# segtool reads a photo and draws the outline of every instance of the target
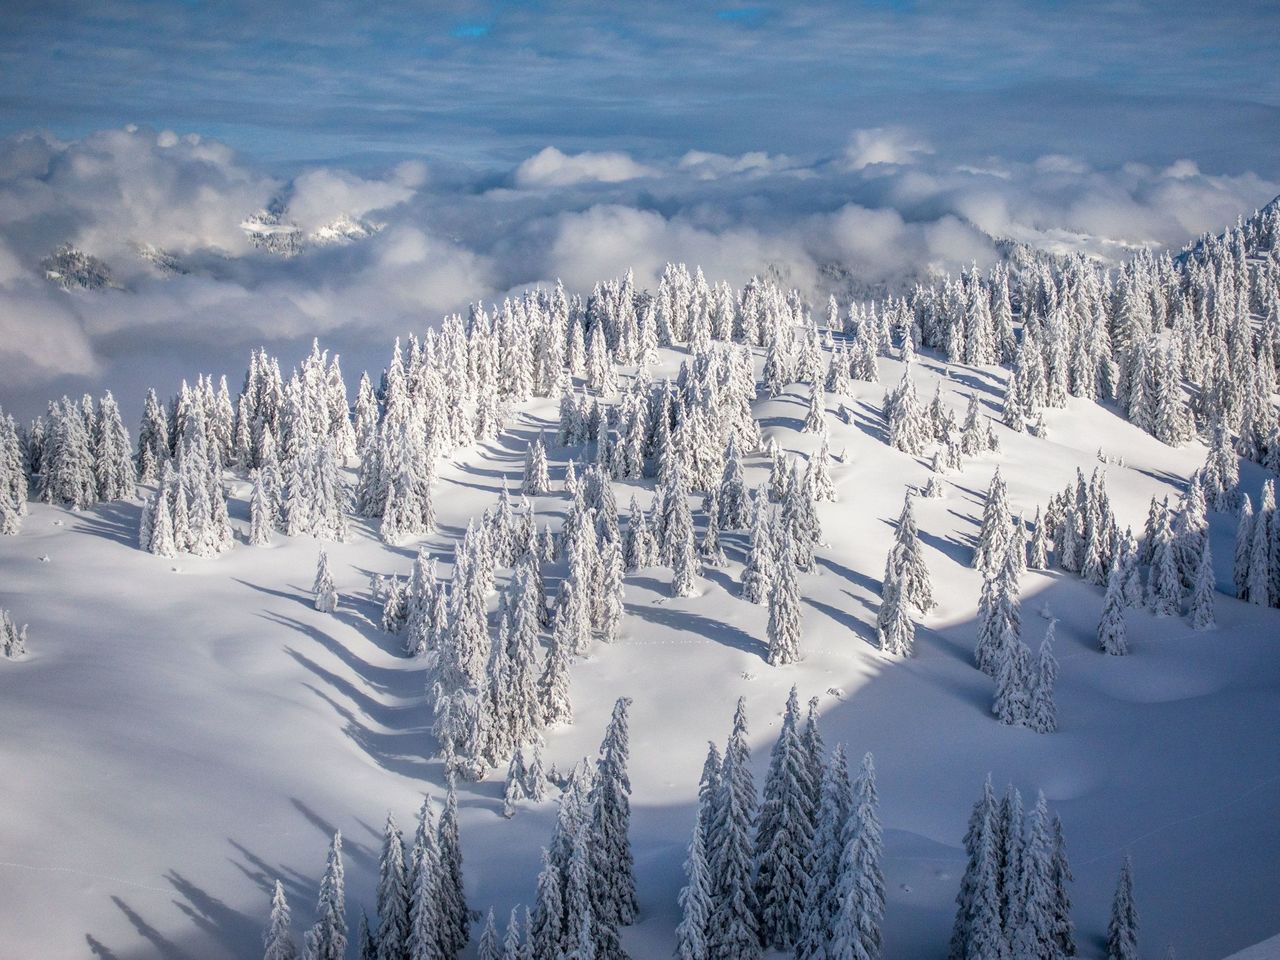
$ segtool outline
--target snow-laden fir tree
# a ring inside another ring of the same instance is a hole
[[[1055,937],[1055,917],[1052,825],[1045,795],[1040,792],[1030,818],[1030,830],[1022,855],[1018,889],[1013,892],[1018,902],[1012,916],[1011,956],[1031,960],[1057,960],[1061,955]]]
[[[1280,530],[1280,517],[1277,513],[1274,485],[1269,479],[1264,485],[1258,509],[1254,517],[1248,567],[1247,600],[1253,605],[1267,606],[1272,603],[1273,581],[1271,570],[1274,563],[1280,564],[1280,550],[1277,543],[1277,534]]]
[[[915,628],[910,615],[909,604],[903,595],[902,574],[895,568],[890,568],[881,589],[881,603],[877,617],[877,638],[880,649],[887,654],[897,656],[910,656],[914,646]]]
[[[741,460],[735,439],[731,437],[725,455],[725,465],[718,493],[719,525],[723,530],[738,530],[746,528],[751,520],[751,503],[746,488]]]
[[[1161,512],[1160,521],[1154,533],[1154,540],[1147,586],[1147,601],[1153,613],[1158,617],[1174,616],[1178,614],[1181,605],[1182,585],[1178,570],[1176,547],[1167,510]]]
[[[326,552],[322,550],[318,554],[317,568],[313,585],[314,604],[317,610],[324,613],[334,613],[337,607],[338,596],[332,575],[329,566]]]
[[[601,747],[589,800],[592,810],[592,855],[597,887],[595,921],[600,925],[612,928],[633,923],[638,911],[635,889],[634,864],[629,833],[630,823],[630,782],[627,770],[629,751],[628,708],[632,700],[624,697],[616,701]]]
[[[996,819],[998,812],[991,781],[988,776],[981,799],[975,804],[964,839],[964,844],[968,860],[957,897],[957,912],[949,949],[949,960],[1002,960],[1007,957],[1007,945],[1002,932],[997,877],[1000,869]]]
[[[684,866],[686,883],[680,892],[678,901],[681,911],[681,920],[676,930],[675,960],[708,960],[708,927],[712,905],[709,872],[702,829],[695,827]]]
[[[517,747],[509,762],[504,785],[503,798],[503,816],[509,819],[514,816],[517,804],[526,797],[525,788],[527,773],[521,748]]]
[[[792,559],[798,570],[811,570],[814,564],[814,548],[821,540],[820,523],[810,491],[799,474],[796,463],[793,459],[788,478],[788,484],[782,503],[780,530],[789,535]]]
[[[1137,939],[1139,920],[1133,896],[1132,860],[1126,855],[1122,865],[1113,901],[1106,936],[1106,960],[1139,960]]]
[[[379,960],[391,960],[392,956],[414,960],[440,960],[451,955],[445,938],[448,934],[441,896],[442,869],[437,834],[430,798],[425,798],[419,813],[415,841],[411,850],[412,868],[407,875],[409,893],[408,931],[399,954],[392,954],[391,947],[379,940]]]
[[[1024,641],[1016,635],[1003,637],[996,651],[996,691],[992,712],[1005,724],[1022,724],[1028,722],[1031,696],[1031,685],[1035,678],[1032,672],[1030,651]]]
[[[357,957],[361,960],[376,960],[376,944],[369,923],[367,913],[361,906],[359,921],[357,925],[356,946]]]
[[[1237,524],[1233,560],[1233,584],[1238,598],[1247,599],[1248,595],[1250,562],[1254,525],[1253,507],[1250,496],[1246,493],[1242,495]]]
[[[818,450],[808,459],[804,476],[804,483],[812,500],[816,502],[834,502],[838,499],[831,475],[831,457],[828,434],[824,428],[821,434]]]
[[[753,857],[751,830],[756,818],[757,799],[751,773],[744,698],[739,698],[735,712],[733,727],[724,755],[719,795],[712,831],[714,847],[711,853],[713,901],[715,905],[708,930],[708,952],[711,960],[758,960],[761,954],[757,903],[753,887]]]
[[[800,659],[799,645],[801,632],[800,619],[800,599],[796,578],[796,570],[791,558],[791,543],[789,538],[781,545],[780,560],[768,598],[768,648],[767,661],[774,666],[781,666],[793,663]]]
[[[320,886],[315,922],[306,935],[306,949],[308,960],[345,960],[348,934],[345,913],[344,871],[342,860],[342,840],[340,832],[336,832],[330,844],[328,858]]]
[[[549,852],[545,847],[542,851],[542,868],[537,878],[534,907],[527,928],[527,937],[533,958],[562,956],[564,906],[563,901],[563,883],[559,870],[552,861]]]
[[[756,604],[766,603],[775,574],[774,541],[773,525],[764,489],[757,488],[754,498],[753,514],[748,552],[741,576],[743,599]]]
[[[699,555],[701,562],[710,567],[716,568],[726,566],[727,558],[721,545],[720,541],[718,492],[713,491],[710,497],[707,512],[707,520],[702,540],[699,546]]]
[[[526,944],[522,941],[520,921],[518,914],[518,908],[513,907],[509,914],[503,941],[501,960],[526,960]]]
[[[1128,652],[1125,616],[1124,568],[1118,563],[1113,568],[1108,580],[1098,632],[1099,646],[1103,652],[1114,655],[1123,655]]]
[[[1033,521],[1033,527],[1028,559],[1028,567],[1037,570],[1045,570],[1049,568],[1049,539],[1047,529],[1047,523],[1042,521],[1040,507],[1037,506]]]
[[[487,913],[478,944],[477,951],[477,960],[502,960],[501,949],[499,941],[493,909],[491,907]]]
[[[1012,527],[1012,519],[1008,508],[1006,487],[997,467],[988,491],[980,532],[971,565],[989,576],[1004,564]]]
[[[815,381],[811,389],[808,408],[803,427],[804,432],[816,433],[825,432],[825,409],[823,401],[823,389],[821,384]]]
[[[885,582],[895,579],[899,583],[903,599],[920,614],[926,613],[935,605],[930,574],[922,556],[918,530],[914,518],[911,494],[907,493],[895,531],[895,541],[886,562]]]
[[[1215,605],[1214,596],[1216,585],[1212,564],[1211,551],[1207,539],[1202,548],[1194,579],[1190,603],[1189,619],[1194,630],[1210,630],[1216,628]]]
[[[866,753],[853,788],[853,803],[840,835],[840,852],[834,892],[834,921],[826,955],[831,960],[875,960],[880,957],[882,948],[881,924],[885,907],[885,884],[881,865],[882,837],[878,814],[878,800],[872,754]]]
[[[1057,950],[1057,957],[1075,957],[1076,950],[1069,885],[1074,879],[1067,859],[1063,829],[1060,819],[1056,813],[1052,816],[1052,866],[1051,873],[1053,888],[1053,935]]]
[[[814,818],[813,841],[807,858],[804,895],[804,915],[796,948],[796,960],[817,960],[826,956],[825,951],[835,921],[836,909],[835,893],[840,858],[842,854],[841,835],[853,804],[853,792],[843,745],[837,745],[830,761],[822,770],[821,797]]]
[[[376,940],[376,960],[400,960],[407,955],[408,947],[411,887],[409,872],[410,865],[406,865],[403,839],[393,816],[389,810],[384,827],[376,895],[376,906],[378,921]]]
[[[772,750],[756,827],[755,861],[756,869],[755,891],[759,908],[760,932],[765,944],[779,950],[791,949],[799,937],[804,915],[804,893],[807,875],[806,863],[813,840],[810,773],[799,731],[799,707],[797,691],[793,685],[787,701],[780,732]]]
[[[94,464],[98,498],[103,501],[118,501],[132,496],[135,476],[131,442],[113,395],[108,391],[99,403],[92,437]]]
[[[261,468],[257,468],[252,471],[252,490],[250,500],[250,544],[258,546],[270,544],[272,532],[276,529],[274,504],[268,494],[265,476]]]
[[[550,489],[550,481],[546,449],[542,434],[539,434],[527,448],[521,491],[528,496],[540,495],[548,493]]]
[[[8,610],[0,609],[0,654],[7,659],[18,659],[25,655],[28,629],[28,625],[17,626]]]
[[[465,898],[462,873],[462,855],[459,835],[457,798],[454,783],[450,779],[445,805],[438,826],[438,844],[440,856],[440,871],[439,894],[442,917],[440,939],[448,955],[455,955],[465,947],[469,939],[469,913]]]
[[[1058,665],[1052,650],[1055,637],[1055,620],[1051,619],[1039,649],[1030,686],[1030,700],[1026,722],[1029,727],[1039,733],[1054,732],[1057,728],[1055,689],[1058,672]]]
[[[270,912],[268,922],[264,932],[264,960],[298,960],[298,953],[291,929],[291,912],[287,902],[282,883],[276,879],[274,886]]]

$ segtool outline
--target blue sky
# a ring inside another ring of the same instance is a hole
[[[41,127],[65,138],[131,123],[211,135],[279,171],[313,162],[372,168],[404,157],[501,169],[552,143],[565,150],[623,149],[641,158],[674,157],[692,148],[729,154],[758,150],[814,158],[839,152],[852,129],[892,125],[911,127],[957,160],[997,155],[1015,160],[1062,152],[1104,165],[1188,158],[1215,172],[1280,173],[1280,3],[934,2],[923,0],[735,4],[556,2],[365,4],[289,0],[267,3],[142,0],[63,3],[8,3],[0,51],[0,134]]]

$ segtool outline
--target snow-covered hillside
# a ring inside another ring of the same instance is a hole
[[[1181,957],[1218,957],[1273,933],[1280,762],[1273,726],[1280,700],[1276,612],[1218,596],[1218,631],[1193,632],[1184,620],[1130,614],[1131,657],[1104,657],[1095,644],[1102,592],[1063,572],[1028,572],[1023,583],[1024,632],[1037,642],[1048,614],[1058,619],[1060,731],[1046,736],[998,723],[990,714],[991,682],[971,665],[979,574],[967,565],[986,486],[998,464],[1014,508],[1029,513],[1105,452],[1108,487],[1120,522],[1141,525],[1150,495],[1173,495],[1205,456],[1198,443],[1173,450],[1089,401],[1049,414],[1047,440],[996,428],[1003,448],[945,479],[942,499],[917,501],[916,515],[940,606],[922,622],[913,659],[889,660],[873,646],[879,580],[905,490],[925,483],[930,471],[879,438],[880,385],[854,384],[851,424],[828,412],[839,502],[818,505],[824,532],[815,573],[803,574],[803,662],[778,669],[763,662],[766,610],[737,598],[743,536],[724,535],[729,567],[702,571],[694,598],[671,599],[664,569],[628,575],[622,634],[571,667],[575,725],[548,733],[545,757],[563,769],[594,751],[616,696],[633,697],[631,778],[640,919],[623,940],[634,957],[665,957],[672,947],[681,871],[706,740],[724,741],[736,698],[746,696],[758,780],[790,685],[819,698],[826,742],[876,754],[886,839],[888,957],[941,956],[965,859],[959,838],[986,773],[1031,795],[1042,789],[1066,825],[1082,956],[1097,956],[1115,874],[1124,853],[1134,855],[1144,944],[1175,943]],[[308,918],[328,836],[339,827],[346,841],[348,901],[372,907],[380,826],[388,808],[407,825],[423,793],[444,795],[423,688],[425,669],[377,626],[369,575],[408,572],[414,548],[388,548],[361,522],[347,543],[326,545],[342,599],[336,616],[315,612],[309,592],[318,544],[306,537],[235,549],[216,559],[163,559],[135,549],[139,505],[127,502],[76,512],[34,504],[19,536],[0,540],[3,601],[31,623],[30,657],[0,666],[0,717],[9,734],[3,758],[5,907],[0,935],[9,956],[219,957],[255,955],[271,883],[282,878],[299,920]],[[530,902],[540,846],[550,837],[555,803],[524,803],[511,821],[501,817],[501,775],[461,788],[465,879],[473,908]],[[493,503],[502,484],[518,485],[526,443],[556,420],[553,403],[526,404],[498,438],[442,467],[436,498],[440,532],[424,541],[446,563],[466,521]],[[922,358],[912,374],[924,396],[939,383],[958,415],[972,392],[990,409],[1002,374]],[[811,452],[813,437],[799,433],[808,398],[796,390],[754,405],[764,431],[787,451]],[[1210,530],[1220,589],[1229,593],[1234,518],[1214,513]],[[553,492],[534,501],[542,519],[564,513],[563,466],[583,450],[552,446]],[[233,484],[232,522],[246,532],[248,486]],[[617,499],[651,496],[648,482],[617,484]],[[768,478],[764,460],[749,459],[749,486]],[[1242,485],[1256,496],[1263,473],[1246,465]],[[665,351],[658,372],[674,373],[679,354]],[[897,380],[898,361],[881,360],[884,381]]]

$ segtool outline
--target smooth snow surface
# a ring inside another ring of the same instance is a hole
[[[623,636],[571,667],[575,725],[549,733],[545,759],[563,769],[595,752],[616,696],[631,696],[633,837],[642,916],[623,941],[634,958],[669,957],[699,772],[709,739],[723,744],[737,696],[746,695],[758,784],[790,685],[820,698],[826,743],[876,755],[889,897],[884,941],[889,959],[944,957],[963,863],[961,836],[985,775],[1017,784],[1029,806],[1041,788],[1065,824],[1081,955],[1099,957],[1116,874],[1125,853],[1133,854],[1143,955],[1214,960],[1280,933],[1280,613],[1217,595],[1218,630],[1197,634],[1186,621],[1129,611],[1130,657],[1105,657],[1095,645],[1103,592],[1060,570],[1023,578],[1023,635],[1035,650],[1045,629],[1044,607],[1057,619],[1059,733],[1001,726],[991,715],[992,682],[971,665],[979,575],[968,563],[986,488],[998,463],[1014,511],[1032,512],[1106,452],[1108,486],[1119,523],[1140,532],[1151,494],[1176,496],[1205,453],[1198,443],[1174,451],[1103,408],[1081,400],[1047,414],[1047,440],[996,429],[1004,448],[945,478],[946,497],[914,505],[939,607],[919,625],[914,659],[888,660],[873,647],[879,583],[905,489],[927,482],[927,466],[885,446],[878,405],[901,365],[881,359],[881,384],[857,383],[848,425],[827,405],[839,503],[817,505],[825,533],[816,572],[802,574],[803,662],[778,669],[764,663],[766,611],[737,597],[745,533],[722,534],[730,566],[703,572],[695,598],[670,599],[667,569],[628,576]],[[346,847],[348,920],[372,907],[380,829],[388,807],[407,830],[422,793],[444,794],[425,698],[423,664],[400,655],[400,639],[380,632],[368,588],[370,573],[407,573],[417,546],[386,547],[365,522],[353,523],[350,543],[325,545],[341,597],[336,616],[315,611],[310,588],[320,543],[305,538],[237,548],[216,559],[162,559],[136,549],[137,503],[73,513],[34,504],[19,536],[0,538],[0,603],[30,627],[27,659],[0,663],[0,783],[0,957],[224,958],[257,956],[272,883],[283,880],[299,933],[310,921],[329,834],[340,827]],[[464,869],[470,906],[505,916],[512,904],[531,902],[540,847],[549,840],[556,805],[523,803],[512,821],[501,817],[502,770],[460,789]],[[527,441],[555,420],[555,400],[520,407],[497,442],[444,463],[436,489],[441,531],[428,541],[447,569],[454,542],[507,481],[516,490]],[[922,401],[939,378],[958,414],[973,390],[995,415],[1005,372],[946,366],[927,356],[912,367]],[[817,440],[801,433],[808,388],[756,403],[756,415],[786,449],[808,452]],[[1212,513],[1212,547],[1220,589],[1229,591],[1235,517]],[[550,446],[554,493],[536,500],[540,521],[557,520],[567,503],[558,483],[571,450]],[[249,486],[233,484],[236,531],[247,532]],[[1264,475],[1247,463],[1241,481],[1256,501]],[[616,484],[624,512],[633,487],[651,493],[652,481]],[[768,478],[764,459],[749,459],[748,484]],[[674,372],[681,354],[665,352],[657,375]],[[547,570],[552,592],[562,569]]]

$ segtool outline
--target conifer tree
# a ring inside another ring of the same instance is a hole
[[[438,824],[438,844],[440,855],[439,893],[441,913],[441,925],[440,942],[444,945],[447,955],[455,955],[467,944],[469,937],[469,921],[462,876],[462,855],[458,831],[457,800],[453,781],[450,779],[445,807]]]
[[[477,953],[478,960],[502,960],[501,952],[493,909],[489,908],[478,944]]]
[[[1005,563],[1005,553],[1008,547],[1012,520],[1008,509],[1006,487],[997,467],[988,492],[980,533],[971,565],[989,575],[1000,568]]]
[[[1040,792],[1030,818],[1031,825],[1021,864],[1021,874],[1016,892],[1017,906],[1014,912],[1011,934],[1011,956],[1031,960],[1057,960],[1060,956],[1054,934],[1055,915],[1053,865],[1053,841],[1049,810],[1044,794]]]
[[[885,888],[881,864],[882,838],[878,815],[878,803],[872,754],[868,753],[864,757],[860,772],[854,784],[853,806],[839,836],[841,850],[834,893],[835,910],[834,923],[826,955],[831,960],[875,960],[881,955],[882,937],[880,928],[885,908]]]
[[[998,813],[990,778],[988,776],[982,797],[975,806],[964,840],[968,861],[957,898],[957,913],[950,945],[949,960],[1004,960],[1007,956],[1007,945],[1001,928],[1000,901],[998,890],[999,856],[996,818]]]
[[[1236,531],[1233,571],[1233,582],[1238,599],[1247,599],[1249,590],[1250,562],[1252,546],[1254,519],[1251,499],[1247,493],[1242,496]]]
[[[359,960],[376,960],[376,946],[365,909],[361,907],[360,918],[357,928],[357,953]]]
[[[682,919],[676,930],[675,960],[708,960],[707,934],[712,905],[711,900],[710,881],[702,829],[695,827],[685,863],[686,883],[679,895],[679,904],[682,914]]]
[[[599,898],[596,904],[595,922],[614,928],[632,923],[638,911],[635,892],[634,863],[629,835],[630,821],[630,782],[627,772],[629,753],[628,708],[632,700],[626,697],[617,699],[601,747],[589,800],[592,806],[592,854]]]
[[[799,711],[797,691],[793,685],[788,698],[780,733],[772,751],[756,828],[755,860],[757,869],[755,887],[762,940],[776,950],[790,949],[799,937],[804,913],[804,893],[806,882],[806,861],[813,838],[809,769],[798,727]]]
[[[1027,722],[1030,708],[1030,655],[1025,643],[1018,636],[1006,637],[997,649],[996,680],[996,693],[992,711],[1004,724],[1021,724]]]
[[[815,819],[813,840],[806,866],[804,919],[796,950],[797,960],[819,960],[826,957],[826,948],[836,918],[836,901],[835,894],[843,848],[841,841],[842,832],[853,805],[853,790],[850,782],[846,757],[843,745],[837,745],[830,762],[823,771],[820,806]]]
[[[895,541],[886,563],[885,583],[894,578],[899,583],[903,600],[921,614],[927,613],[935,604],[929,572],[921,554],[919,536],[913,514],[911,494],[907,493],[895,532]]]
[[[822,385],[815,380],[811,389],[808,409],[803,427],[804,432],[818,433],[824,431],[825,411],[823,400],[823,392]]]
[[[751,603],[760,604],[767,602],[770,586],[775,576],[774,547],[774,537],[764,489],[760,488],[756,492],[754,499],[753,517],[747,558],[741,577],[743,598]]]
[[[317,569],[313,585],[314,604],[317,610],[324,613],[334,613],[337,607],[338,597],[333,578],[329,568],[326,551],[322,550],[318,554]]]
[[[1103,652],[1114,655],[1123,655],[1128,653],[1126,622],[1125,624],[1124,571],[1121,565],[1116,564],[1109,576],[1098,633],[1099,645]]]
[[[290,927],[291,923],[291,914],[281,882],[277,879],[274,886],[270,915],[264,934],[264,960],[298,960],[297,950]]]
[[[1054,732],[1057,728],[1056,704],[1054,693],[1058,671],[1058,665],[1052,651],[1056,621],[1050,620],[1040,647],[1031,684],[1027,724],[1032,729],[1040,733]]]
[[[331,842],[325,871],[321,881],[317,909],[317,919],[307,935],[307,960],[345,960],[348,933],[345,912],[344,871],[342,860],[342,843],[341,832],[336,832]]]
[[[392,813],[388,812],[384,828],[377,889],[377,960],[402,960],[408,953],[410,898],[409,876],[404,854],[403,840]]]
[[[1057,957],[1074,957],[1076,953],[1071,901],[1068,886],[1074,879],[1066,856],[1065,841],[1061,821],[1055,813],[1052,819],[1052,866],[1051,873],[1053,888],[1052,902],[1053,924],[1053,938],[1057,948]]]
[[[1196,571],[1190,604],[1189,618],[1193,628],[1197,630],[1210,630],[1216,627],[1214,594],[1216,586],[1212,565],[1211,551],[1207,539],[1205,539]]]
[[[877,618],[877,638],[881,650],[887,654],[897,656],[910,656],[913,649],[915,630],[902,589],[902,574],[897,570],[891,568],[881,589],[881,603]]]
[[[767,661],[774,666],[781,666],[793,663],[800,659],[799,645],[800,639],[800,599],[797,585],[795,568],[792,562],[790,542],[784,542],[781,549],[781,558],[775,579],[769,593],[768,646]]]
[[[757,960],[762,955],[757,918],[757,904],[752,883],[752,852],[750,831],[755,820],[757,800],[751,773],[744,698],[739,698],[735,714],[732,732],[724,755],[719,796],[712,832],[716,846],[712,853],[713,899],[715,906],[709,927],[708,945],[710,960]]]
[[[1133,897],[1132,861],[1127,855],[1122,865],[1113,901],[1106,937],[1106,960],[1139,960],[1137,937],[1139,920]]]
[[[724,567],[727,563],[727,558],[720,542],[720,530],[718,493],[713,491],[708,505],[707,516],[707,521],[702,541],[699,547],[699,555],[703,563],[711,567]]]
[[[521,489],[524,494],[530,496],[545,494],[550,491],[550,481],[546,450],[542,434],[539,434],[527,448],[523,479]]]
[[[548,850],[544,848],[542,852],[542,868],[537,879],[534,908],[527,929],[527,936],[534,958],[562,956],[562,944],[565,938],[562,924],[564,912],[562,879],[559,870],[553,862]]]

